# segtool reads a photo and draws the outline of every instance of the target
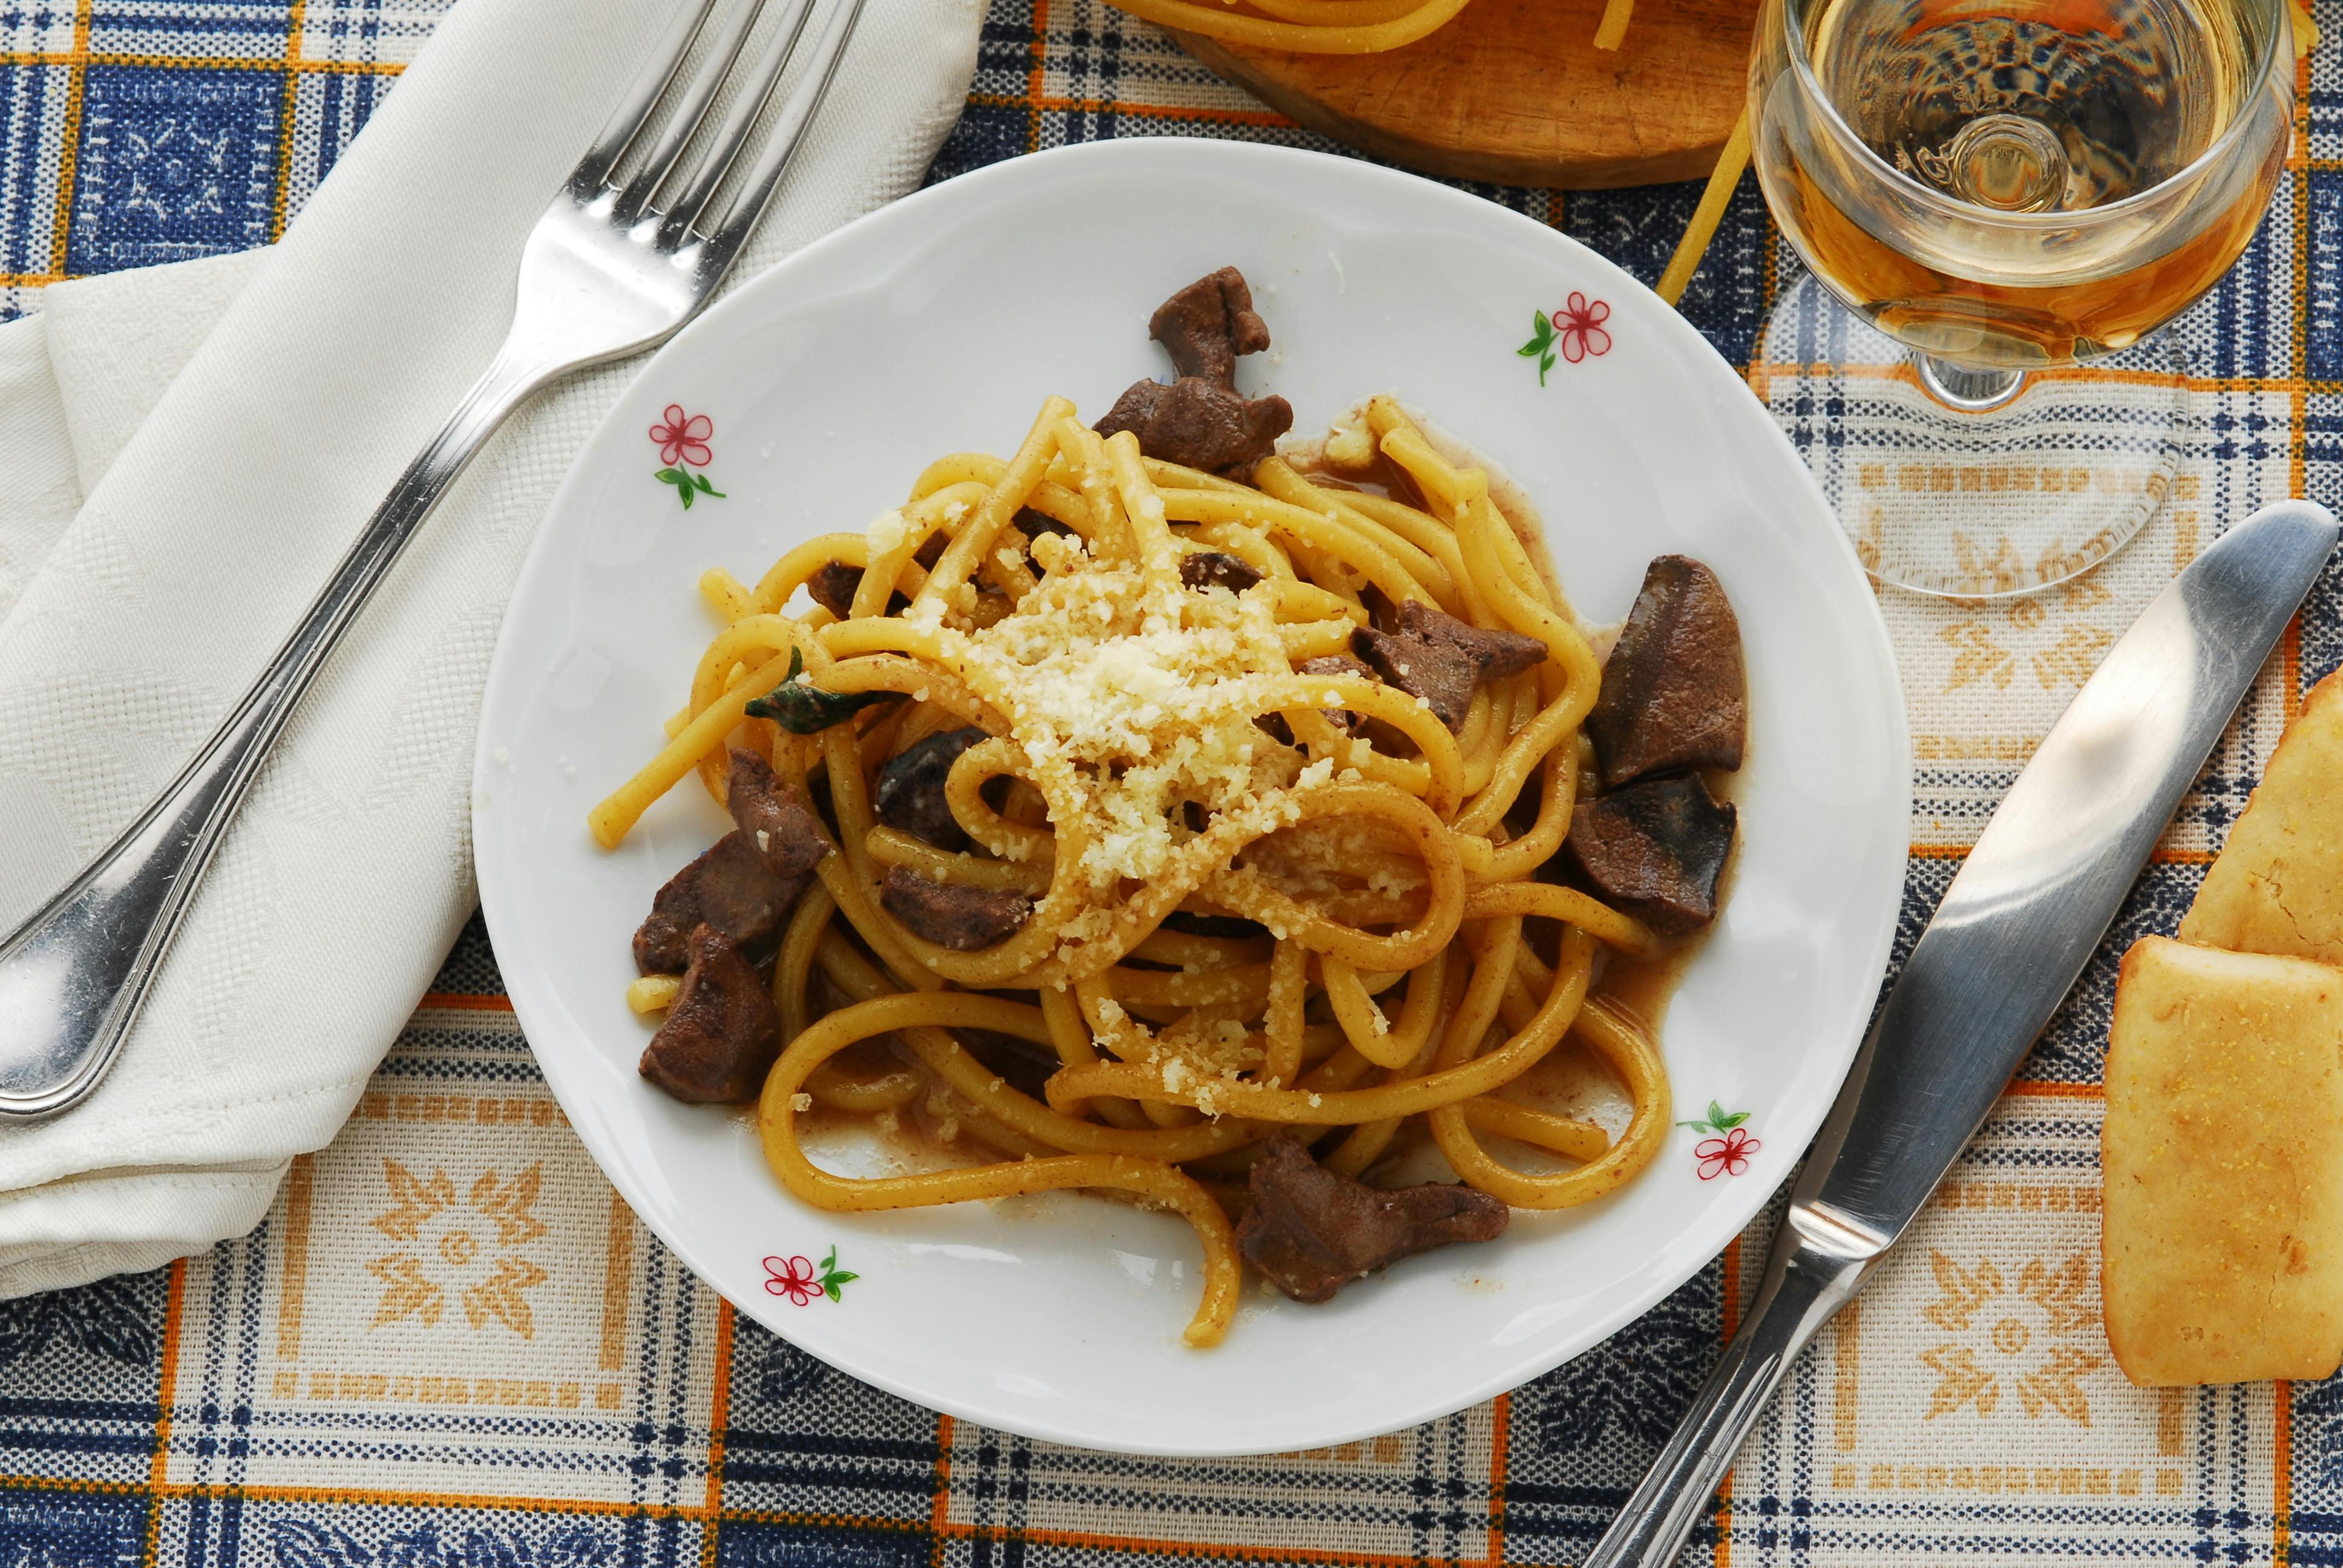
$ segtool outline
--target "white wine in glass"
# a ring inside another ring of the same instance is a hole
[[[2036,590],[2094,567],[2137,530],[2167,492],[2192,416],[2185,356],[2157,330],[2219,280],[2251,240],[2288,150],[2294,71],[2285,0],[1765,0],[1750,71],[1753,158],[1773,214],[1828,299],[1803,285],[1782,300],[1762,358],[1772,400],[1813,408],[1819,395],[1838,411],[1830,462],[1846,463],[1849,437],[1861,456],[1835,480],[1841,512],[1875,574],[1925,591],[1984,597]],[[2058,487],[2006,486],[1994,502],[1906,497],[1896,476],[1976,462],[2006,472],[2060,472]],[[2128,375],[2038,377],[2034,371],[2094,364],[2122,354]]]

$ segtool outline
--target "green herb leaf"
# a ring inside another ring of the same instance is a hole
[[[901,698],[894,692],[831,693],[798,679],[804,670],[801,651],[792,648],[789,669],[782,683],[764,697],[751,699],[744,709],[749,717],[770,719],[795,735],[813,734],[844,721],[864,708]]]

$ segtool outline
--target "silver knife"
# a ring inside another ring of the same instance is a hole
[[[1904,967],[1815,1144],[1747,1316],[1677,1430],[1584,1568],[1667,1568],[1703,1513],[1751,1427],[1808,1342],[1859,1290],[1945,1176],[2095,950],[2166,825],[2338,542],[2338,520],[2325,508],[2298,499],[2271,505],[2218,539],[2157,597],[2078,692],[1996,810]]]

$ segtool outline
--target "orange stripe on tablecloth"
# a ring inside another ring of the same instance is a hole
[[[175,1400],[178,1339],[183,1315],[186,1260],[181,1258],[170,1265],[157,1392],[157,1415],[149,1475],[150,1486],[158,1488],[149,1500],[142,1545],[142,1568],[156,1568],[163,1500],[158,1487],[166,1478],[172,1413]]]
[[[1031,153],[1040,149],[1042,87],[1046,77],[1047,42],[1049,0],[1033,0],[1031,10],[1031,39],[1027,94],[1023,105],[1027,111],[1028,131],[1026,151]],[[1002,100],[1006,103],[1015,103],[1019,100]]]
[[[425,994],[417,1004],[418,1010],[430,1008],[464,1010],[512,1012],[513,1009],[509,997],[502,994],[485,994],[453,992],[429,992]]]
[[[95,50],[78,46],[67,51],[0,52],[0,66],[45,67],[95,65],[193,71],[289,72],[299,75],[397,75],[406,69],[402,62],[287,59],[280,56],[187,56],[151,53]]]
[[[606,1233],[606,1272],[598,1370],[615,1372],[624,1371],[628,1310],[630,1300],[634,1239],[634,1217],[621,1195],[612,1189]],[[729,1347],[730,1333],[729,1317],[723,1324],[722,1333]]]
[[[2098,1083],[2014,1080],[2005,1086],[2004,1096],[2025,1098],[2059,1098],[2097,1100],[2104,1099],[2104,1086]]]
[[[277,1335],[277,1358],[287,1362],[299,1359],[305,1306],[308,1241],[314,1191],[314,1154],[305,1153],[296,1156],[289,1166],[286,1185],[287,1213],[283,1242]]]
[[[1493,1423],[1490,1468],[1489,1505],[1486,1557],[1491,1563],[1504,1562],[1505,1507],[1505,1489],[1509,1468],[1510,1393],[1500,1393],[1492,1402]]]
[[[287,81],[281,94],[278,164],[272,199],[270,242],[281,239],[288,220],[289,195],[299,95],[297,81]],[[299,64],[307,0],[291,0],[287,16],[287,45],[282,64],[288,71]],[[329,126],[324,133],[329,137],[334,132]]]
[[[733,1340],[733,1311],[729,1302],[719,1297],[714,1357],[714,1388],[711,1399],[706,1503],[709,1517],[703,1528],[700,1568],[715,1568],[719,1536],[718,1523],[721,1511],[726,1435],[729,1422],[729,1388]]]
[[[941,1568],[946,1531],[948,1526],[951,1469],[950,1455],[956,1432],[956,1421],[950,1415],[940,1412],[937,1416],[936,1452],[930,1526],[933,1533],[930,1550],[930,1568]]]
[[[55,187],[55,208],[53,219],[51,270],[63,274],[67,253],[77,166],[77,146],[82,117],[86,61],[94,0],[76,0],[73,41],[61,134],[61,159]]]
[[[2286,1380],[2277,1380],[2272,1386],[2276,1406],[2274,1410],[2273,1538],[2272,1568],[2287,1568],[2290,1559],[2290,1536],[2292,1417],[2291,1383]]]
[[[1296,122],[1272,111],[1220,109],[1187,106],[1151,105],[1123,100],[1050,96],[1040,92],[1037,76],[1034,92],[1022,95],[971,92],[967,101],[984,107],[1026,107],[1038,112],[1070,112],[1114,115],[1142,119],[1183,122],[1203,121],[1274,128],[1299,128]]]

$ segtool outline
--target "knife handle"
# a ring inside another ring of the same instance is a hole
[[[1745,1437],[1797,1358],[1822,1326],[1855,1296],[1881,1251],[1866,1238],[1855,1238],[1803,1206],[1794,1208],[1782,1224],[1751,1309],[1669,1441],[1590,1555],[1583,1568],[1669,1568],[1732,1465]]]

